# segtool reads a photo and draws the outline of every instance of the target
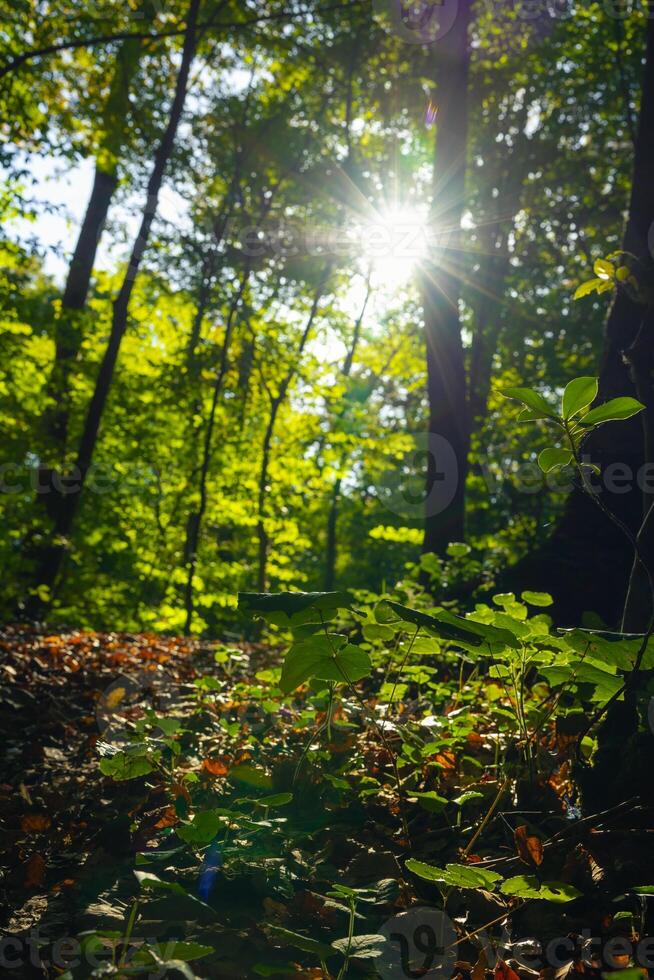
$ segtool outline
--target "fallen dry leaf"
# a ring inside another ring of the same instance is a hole
[[[42,855],[34,853],[27,862],[24,883],[24,888],[38,888],[42,886],[44,881],[46,869],[46,862]]]
[[[543,845],[541,839],[534,835],[529,835],[526,825],[521,825],[514,830],[514,838],[519,857],[526,863],[538,866],[543,862]]]
[[[211,775],[215,777],[225,777],[229,771],[229,767],[222,759],[212,759],[206,758],[203,762],[203,769]]]
[[[26,814],[21,821],[21,831],[28,833],[41,833],[48,829],[52,824],[51,818],[45,814]]]

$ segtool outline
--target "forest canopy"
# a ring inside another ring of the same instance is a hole
[[[632,184],[648,20],[643,6],[466,3],[450,29],[446,3],[441,26],[391,3],[265,4],[142,2],[47,6],[23,0],[6,12],[2,32],[3,199],[2,344],[2,555],[4,606],[82,625],[214,634],[233,617],[238,589],[383,588],[408,574],[456,596],[488,593],[517,561],[544,548],[569,501],[574,476],[541,472],[536,457],[548,444],[548,433],[521,418],[501,392],[511,386],[535,386],[556,398],[573,377],[599,375],[611,291],[572,301],[577,286],[593,277],[593,264],[621,248]],[[571,605],[562,586],[563,614],[612,614],[600,592]],[[550,587],[560,579],[545,554],[528,585]],[[605,379],[608,394],[634,394],[628,377],[619,392]],[[439,485],[430,469],[449,468]]]
[[[0,677],[0,809],[0,971],[18,978],[159,977],[301,980],[646,980],[653,975],[654,687],[654,14],[648,2],[537,0],[14,0],[0,19],[0,427]]]

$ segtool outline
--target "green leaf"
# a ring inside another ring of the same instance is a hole
[[[524,408],[519,413],[517,418],[519,422],[530,421],[528,422],[546,419],[550,418],[550,415],[542,412],[536,412],[529,408]]]
[[[224,818],[218,813],[211,810],[196,813],[191,822],[177,828],[176,834],[189,845],[203,846],[210,843],[224,824]]]
[[[577,378],[569,382],[564,391],[562,399],[562,414],[564,419],[568,420],[589,407],[597,396],[598,388],[598,378],[589,376]]]
[[[275,937],[296,948],[308,953],[312,953],[320,958],[324,958],[332,954],[332,948],[328,945],[303,935],[281,927],[269,924],[266,924],[266,929]]]
[[[603,280],[612,279],[615,274],[615,268],[612,262],[600,258],[595,261],[593,266],[593,270],[598,277]]]
[[[526,603],[533,606],[546,607],[553,604],[553,599],[551,595],[545,592],[529,591],[523,591],[521,594],[521,599]]]
[[[493,888],[495,883],[502,880],[502,875],[492,871],[472,866],[453,864],[447,864],[444,870],[414,859],[406,861],[406,869],[426,880],[442,883],[454,887],[489,890]]]
[[[632,397],[624,396],[613,399],[598,407],[593,409],[580,420],[580,424],[584,426],[598,425],[607,421],[628,419],[644,409],[645,405]]]
[[[367,653],[359,647],[347,643],[347,637],[337,634],[318,634],[293,645],[289,650],[284,661],[279,686],[284,693],[289,693],[310,678],[343,683],[348,681],[353,682],[369,674],[371,670],[371,662]]]
[[[441,796],[434,791],[426,792],[410,792],[410,798],[416,798],[424,810],[435,813],[442,812],[449,803],[448,799]]]
[[[211,954],[216,951],[214,947],[190,942],[171,942],[158,944],[152,947],[153,949],[163,962],[168,962],[171,960],[177,960],[186,962],[201,958]]]
[[[544,417],[553,419],[557,417],[556,413],[545,399],[537,391],[524,387],[512,387],[500,391],[506,397],[520,401],[533,411]]]
[[[447,555],[453,558],[463,558],[471,552],[471,548],[468,544],[457,542],[451,542],[447,548]]]
[[[320,623],[324,619],[332,619],[337,610],[351,608],[352,598],[347,592],[292,592],[270,593],[252,593],[240,592],[238,596],[238,609],[250,615],[260,616],[273,623],[280,625],[287,625],[314,622]]]
[[[543,472],[547,473],[558,467],[562,467],[569,464],[573,458],[573,454],[571,450],[553,447],[548,447],[540,452],[538,459],[538,465]]]
[[[599,667],[585,660],[578,660],[565,664],[559,664],[541,667],[539,671],[547,681],[553,687],[568,683],[587,684],[594,688],[595,697],[602,699],[612,697],[622,687],[622,680],[617,674]]]
[[[580,284],[573,295],[573,301],[595,292],[602,292],[607,286],[610,288],[612,284],[610,280],[606,280],[601,278],[593,278],[595,279],[588,280]]]
[[[258,789],[270,789],[274,786],[271,776],[264,770],[255,766],[246,764],[242,764],[234,766],[230,769],[227,777],[231,782],[235,780]]]
[[[364,958],[375,958],[380,956],[386,951],[388,941],[384,936],[376,934],[354,936],[350,941],[347,937],[332,942],[332,947],[345,956],[349,948],[349,955],[353,957]]]
[[[648,975],[646,970],[640,967],[628,967],[617,971],[604,972],[601,974],[602,980],[616,980],[616,972],[618,972],[620,980],[645,980],[646,975]]]
[[[293,793],[289,792],[285,792],[262,797],[254,801],[256,805],[263,807],[274,807],[272,808],[288,805],[293,799]]]
[[[541,882],[534,876],[523,875],[507,879],[500,887],[500,892],[505,895],[527,899],[538,899],[561,903],[569,902],[579,897],[583,894],[571,885],[564,883],[552,881],[548,882]]]
[[[404,621],[423,628],[433,634],[448,640],[476,648],[488,643],[492,645],[509,646],[516,648],[520,646],[515,636],[508,630],[461,617],[444,610],[431,616],[387,599],[388,606]]]
[[[100,760],[100,768],[104,775],[110,776],[117,781],[122,781],[131,779],[151,773],[155,767],[145,754],[126,751],[120,751],[109,757]]]
[[[162,891],[180,895],[187,895],[188,893],[181,884],[174,882],[169,882],[161,879],[151,872],[135,870],[134,874],[142,888]]]

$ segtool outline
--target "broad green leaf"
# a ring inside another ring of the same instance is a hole
[[[524,387],[513,387],[501,390],[501,392],[505,397],[520,401],[533,411],[540,414],[544,417],[551,418],[557,418],[556,413],[543,396],[535,390]]]
[[[153,764],[145,754],[126,751],[121,751],[100,760],[100,768],[104,775],[110,776],[117,781],[123,781],[139,777],[151,773],[155,768]]]
[[[598,388],[598,378],[589,376],[577,378],[569,382],[564,391],[562,399],[562,414],[564,419],[568,420],[590,406],[597,396]]]
[[[256,805],[263,807],[270,807],[274,808],[287,805],[293,800],[293,793],[289,792],[285,792],[262,797],[254,801]]]
[[[582,426],[588,426],[597,425],[608,421],[628,419],[644,409],[645,405],[639,401],[631,397],[623,396],[611,400],[593,409],[579,421]]]
[[[482,793],[474,790],[467,790],[451,801],[459,806],[463,806],[470,801],[484,798]]]
[[[523,875],[507,879],[500,887],[500,892],[506,896],[528,899],[538,899],[561,903],[569,902],[579,897],[583,894],[571,885],[555,881],[541,882],[533,875]]]
[[[242,764],[234,766],[230,769],[227,777],[230,781],[237,781],[259,789],[271,789],[273,785],[272,777],[262,769],[252,765],[246,764]]]
[[[600,258],[595,261],[593,266],[593,270],[598,277],[603,280],[612,279],[615,274],[615,267],[612,262]]]
[[[447,548],[447,555],[453,558],[463,558],[471,552],[471,548],[468,544],[457,542],[451,542]]]
[[[332,954],[332,948],[328,945],[303,935],[276,925],[266,924],[266,929],[275,937],[296,948],[308,953],[312,953],[323,959]]]
[[[601,974],[602,980],[615,980],[615,973],[619,972],[620,980],[644,980],[647,975],[647,971],[641,967],[629,967],[616,971],[608,971]],[[613,918],[617,919],[618,915]]]
[[[320,622],[324,619],[331,619],[339,609],[351,608],[352,598],[347,592],[292,592],[270,593],[252,593],[240,592],[238,596],[238,607],[242,612],[264,618],[270,622],[282,625],[298,624],[312,622]]]
[[[406,868],[423,879],[445,884],[454,887],[489,890],[493,888],[495,883],[502,880],[502,874],[473,866],[453,864],[447,864],[444,870],[412,858],[406,862]]]
[[[562,467],[569,464],[573,458],[573,454],[571,450],[553,447],[549,447],[542,450],[538,457],[538,465],[543,472],[547,473],[558,467]]]
[[[210,843],[224,824],[224,818],[218,813],[211,810],[197,812],[191,821],[176,830],[177,835],[188,844],[202,846]]]
[[[523,408],[518,415],[518,421],[535,421],[550,418],[549,413],[537,412],[529,408]]]
[[[521,593],[521,599],[526,603],[533,606],[546,607],[553,604],[553,599],[551,595],[545,592],[529,591],[528,590]]]
[[[410,798],[416,798],[422,808],[430,812],[436,813],[441,812],[450,802],[448,799],[441,796],[434,791],[426,792],[412,792],[409,794]]]
[[[593,278],[595,279],[588,280],[580,284],[575,291],[573,295],[573,301],[595,292],[603,292],[607,287],[611,289],[612,281],[600,278]]]
[[[541,667],[540,672],[552,687],[570,683],[579,684],[587,684],[593,687],[596,697],[602,700],[610,697],[618,691],[622,685],[621,677],[615,673],[597,666],[586,659],[573,661],[567,664],[559,664]]]
[[[187,890],[180,884],[176,882],[169,882],[161,879],[151,872],[143,871],[134,871],[134,874],[142,888],[163,891],[175,894],[184,895],[188,894]]]
[[[391,627],[383,624],[373,623],[366,623],[362,629],[363,637],[369,642],[374,642],[378,640],[392,640],[396,631]]]
[[[366,934],[352,937],[351,942],[347,937],[332,942],[332,947],[345,956],[349,948],[349,955],[358,958],[375,958],[381,955],[386,951],[388,942],[384,936],[377,934]]]
[[[289,693],[307,680],[314,677],[324,681],[353,682],[369,674],[371,669],[371,662],[367,653],[359,647],[347,643],[347,637],[337,634],[319,634],[292,645],[285,658],[279,685],[283,693]]]
[[[487,644],[516,647],[521,644],[510,631],[470,619],[461,617],[444,610],[431,616],[387,599],[388,606],[404,621],[423,628],[429,632],[448,640],[477,648]]]
[[[187,962],[207,956],[215,951],[215,947],[189,942],[181,942],[176,941],[168,943],[161,943],[152,947],[161,960],[166,963],[172,960]]]

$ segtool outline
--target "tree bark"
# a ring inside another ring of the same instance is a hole
[[[279,410],[285,400],[290,385],[298,369],[300,359],[310,335],[318,310],[319,303],[324,291],[326,282],[331,272],[332,264],[328,263],[316,289],[310,311],[299,343],[295,353],[293,366],[287,371],[280,384],[276,395],[270,395],[271,408],[262,446],[262,460],[259,474],[257,508],[258,515],[257,524],[258,550],[257,586],[261,593],[267,589],[267,570],[270,540],[266,525],[266,507],[268,492],[268,481],[272,442]]]
[[[197,19],[201,0],[190,0],[181,59],[172,103],[166,128],[156,151],[139,231],[133,245],[129,262],[121,287],[113,305],[113,314],[109,340],[100,367],[78,447],[75,467],[68,476],[66,492],[56,493],[56,516],[50,542],[44,549],[37,564],[34,580],[36,600],[31,609],[43,607],[43,587],[51,591],[55,585],[66,551],[68,537],[72,531],[95,450],[99,432],[122,340],[127,327],[130,302],[135,282],[148,241],[166,168],[173,149],[177,131],[185,104],[190,68],[195,54]]]
[[[646,404],[646,411],[630,420],[601,425],[583,447],[604,474],[613,464],[625,468],[632,476],[627,492],[609,493],[605,488],[601,492],[605,505],[635,533],[642,523],[644,507],[652,498],[641,490],[637,477],[645,464],[654,462],[650,456],[654,414],[652,312],[653,262],[648,237],[654,221],[654,19],[646,19],[646,58],[634,159],[632,186],[623,249],[638,259],[636,271],[651,299],[645,307],[620,288],[608,316],[599,374],[599,403],[617,396],[636,396]],[[538,553],[524,560],[506,575],[503,587],[522,581],[532,588],[550,592],[555,600],[554,613],[560,622],[577,622],[584,611],[594,610],[609,624],[620,622],[634,552],[626,539],[579,486],[569,495],[563,516],[551,538]],[[632,631],[647,627],[651,605],[639,579],[625,623]],[[641,545],[650,565],[654,564],[654,524],[650,522]],[[579,576],[585,568],[588,572],[580,588]]]
[[[61,304],[61,313],[55,324],[55,357],[46,390],[48,404],[42,418],[45,447],[46,461],[57,467],[63,466],[67,447],[70,410],[70,376],[83,340],[83,324],[78,313],[85,308],[100,238],[105,225],[109,208],[118,184],[118,165],[124,142],[130,105],[129,94],[134,75],[137,70],[142,41],[131,38],[124,41],[117,52],[114,72],[102,122],[103,136],[96,156],[93,187],[69,267]]]
[[[186,636],[191,634],[194,609],[194,592],[193,581],[197,566],[198,551],[203,521],[207,504],[207,485],[212,456],[212,447],[217,409],[229,363],[229,351],[235,316],[242,299],[249,278],[250,268],[246,265],[239,287],[230,307],[224,334],[220,361],[214,382],[211,404],[206,426],[198,488],[199,492],[199,504],[197,510],[190,513],[187,523],[184,555],[187,571],[184,599],[186,617],[184,631]]]
[[[426,505],[423,553],[444,553],[449,542],[464,539],[465,487],[470,439],[466,398],[466,377],[458,307],[463,275],[458,247],[464,200],[467,136],[467,104],[470,60],[468,35],[471,13],[469,0],[464,0],[459,6],[455,22],[445,38],[434,45],[435,75],[438,109],[433,184],[432,220],[435,233],[448,241],[433,252],[418,276],[423,305],[427,361],[427,390],[429,402],[429,437],[440,437],[435,445],[432,438],[427,455]],[[444,507],[442,502],[445,498],[436,493],[437,505],[433,503],[437,482],[442,480],[452,489],[452,500]],[[441,440],[446,440],[453,454],[440,452]]]

